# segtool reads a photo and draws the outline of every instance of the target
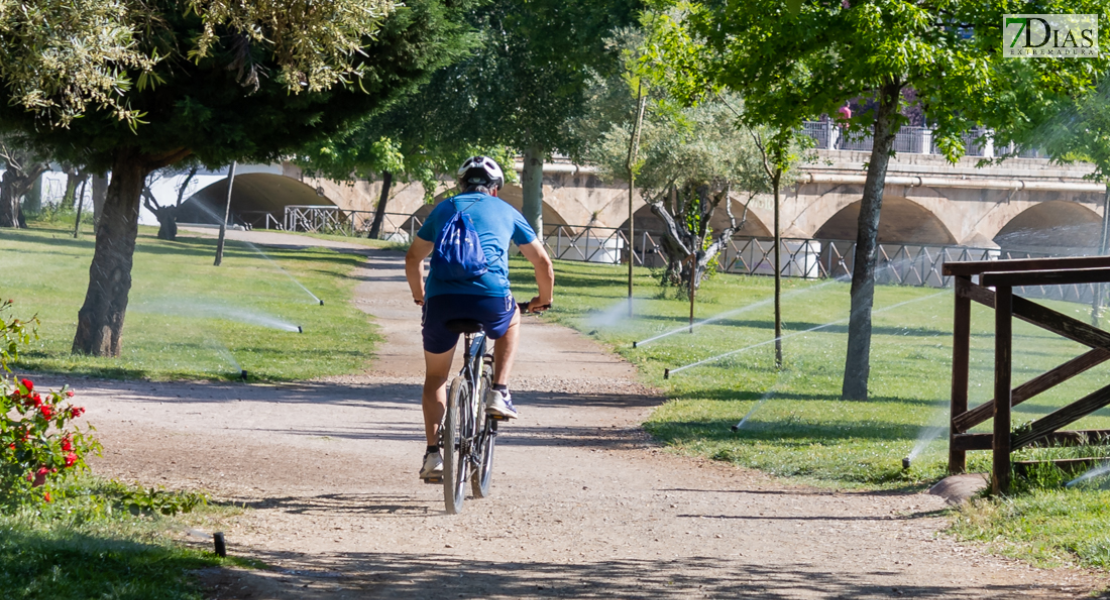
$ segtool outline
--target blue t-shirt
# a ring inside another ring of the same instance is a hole
[[[436,279],[434,268],[427,280],[425,298],[446,294],[457,294],[498,297],[510,296],[508,273],[508,252],[510,240],[520,246],[536,240],[536,234],[520,212],[507,203],[495,197],[477,192],[463,194],[445,200],[435,207],[416,234],[419,238],[434,243],[437,235],[456,212],[456,206],[470,216],[478,233],[487,262],[488,270],[483,276],[469,280],[444,281]]]

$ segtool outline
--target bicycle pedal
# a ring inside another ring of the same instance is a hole
[[[488,416],[491,419],[495,421],[505,421],[509,420],[509,418],[501,415],[489,413]]]
[[[429,477],[427,478],[422,478],[424,483],[429,484],[443,484],[443,477]]]

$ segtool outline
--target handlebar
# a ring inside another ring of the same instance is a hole
[[[528,312],[538,313],[550,309],[552,305],[550,304],[541,305],[536,307],[535,306],[536,310],[530,310],[530,301],[526,302],[522,302],[518,303],[522,313],[530,313]]]

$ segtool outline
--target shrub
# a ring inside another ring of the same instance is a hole
[[[66,386],[58,391],[39,391],[30,379],[15,380],[11,375],[10,364],[18,359],[21,348],[36,336],[37,317],[26,321],[4,315],[11,310],[13,301],[0,301],[0,510],[33,500],[52,501],[53,482],[66,477],[73,472],[88,469],[84,458],[91,452],[99,452],[100,446],[90,434],[92,426],[83,431],[71,424],[84,413],[84,409],[69,402],[75,393]]]

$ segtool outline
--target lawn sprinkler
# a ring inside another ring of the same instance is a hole
[[[740,427],[738,423],[734,425],[729,428],[734,432],[739,431]]]
[[[319,301],[319,305],[322,306],[324,305],[324,302],[321,298]]]
[[[297,329],[298,333],[303,333],[303,328],[301,326],[297,326]]]
[[[670,369],[668,368],[667,367],[664,371],[664,377],[662,377],[666,380],[669,379],[670,373]]]
[[[902,466],[903,470],[909,470],[911,467],[911,459],[910,457],[906,457],[902,459]]]
[[[240,380],[246,381],[248,378],[248,371],[246,370],[241,370],[239,376]]]
[[[637,348],[638,341],[633,341],[632,344],[632,348]]]

